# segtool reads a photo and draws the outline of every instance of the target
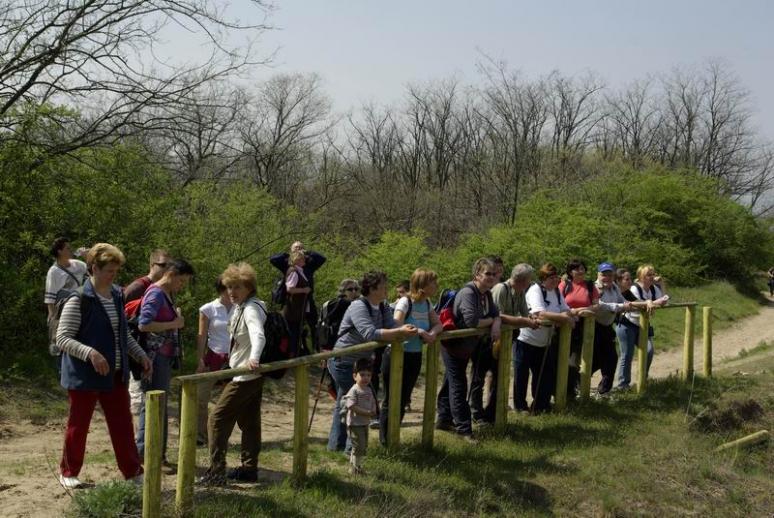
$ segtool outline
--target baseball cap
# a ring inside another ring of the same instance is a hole
[[[598,265],[597,270],[598,272],[611,271],[615,271],[615,268],[611,263],[607,262],[603,262]]]

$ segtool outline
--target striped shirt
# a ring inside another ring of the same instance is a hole
[[[90,346],[83,344],[76,339],[81,323],[80,297],[74,296],[67,300],[63,308],[57,331],[57,345],[60,350],[85,362],[89,361],[89,355],[94,349]],[[105,299],[99,295],[100,301],[105,309],[111,322],[115,338],[116,358],[116,369],[120,368],[119,336],[118,331],[119,317],[112,299]],[[127,332],[127,340],[128,354],[137,361],[141,361],[147,356],[131,335]]]
[[[372,417],[355,413],[352,407],[356,406],[364,410],[370,410],[376,413],[376,403],[373,391],[370,387],[362,389],[356,382],[342,399],[347,409],[347,426],[359,426],[368,425]]]

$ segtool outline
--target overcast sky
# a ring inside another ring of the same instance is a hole
[[[649,75],[668,72],[673,68],[700,65],[708,59],[723,59],[751,93],[754,121],[762,137],[774,141],[774,96],[771,89],[774,76],[774,2],[769,0],[674,0],[521,1],[399,0],[383,1],[359,0],[276,1],[276,9],[268,21],[278,28],[262,36],[261,48],[278,50],[272,70],[261,69],[261,77],[276,72],[317,72],[323,79],[326,93],[332,97],[335,111],[342,112],[368,101],[391,103],[402,98],[406,84],[455,76],[465,83],[480,82],[475,66],[483,53],[523,71],[528,77],[538,77],[557,69],[568,76],[594,70],[612,88]]]

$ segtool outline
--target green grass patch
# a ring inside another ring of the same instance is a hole
[[[115,481],[90,489],[74,490],[72,503],[66,515],[70,518],[109,518],[135,516],[140,516],[142,509],[142,494],[140,488],[131,483],[123,481]]]
[[[695,337],[700,340],[702,331],[702,306],[711,306],[713,313],[713,331],[719,331],[728,327],[733,323],[745,317],[757,314],[760,310],[761,305],[758,299],[752,298],[738,291],[732,284],[722,281],[717,281],[702,286],[691,288],[676,287],[668,289],[672,302],[697,302],[695,321]],[[656,310],[653,320],[653,324],[656,334],[655,339],[657,349],[669,349],[682,345],[685,322],[685,309],[679,308]]]
[[[504,438],[482,431],[480,444],[474,447],[445,432],[436,432],[436,447],[428,453],[420,448],[417,428],[403,428],[403,448],[394,455],[379,447],[373,432],[364,476],[349,475],[347,459],[341,454],[325,452],[325,445],[317,441],[310,446],[309,477],[300,489],[293,486],[288,479],[290,453],[284,448],[261,454],[262,471],[271,474],[256,486],[196,491],[196,516],[336,516],[343,515],[398,516],[706,516],[761,516],[770,511],[774,484],[774,457],[770,444],[738,452],[712,453],[716,445],[774,425],[774,379],[770,371],[759,376],[725,377],[709,380],[697,378],[692,386],[673,378],[651,382],[646,395],[622,394],[611,400],[574,405],[568,413],[531,417],[512,415]],[[734,401],[755,398],[763,412],[724,429],[701,430],[691,424],[709,408],[733,407]]]

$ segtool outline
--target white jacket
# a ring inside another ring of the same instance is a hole
[[[266,313],[265,304],[255,297],[251,297],[235,308],[229,321],[229,331],[234,342],[230,353],[229,364],[230,368],[239,368],[248,367],[249,359],[259,360],[265,344],[264,323],[266,319]],[[233,381],[238,382],[253,380],[259,378],[260,374],[248,374],[234,377]]]

